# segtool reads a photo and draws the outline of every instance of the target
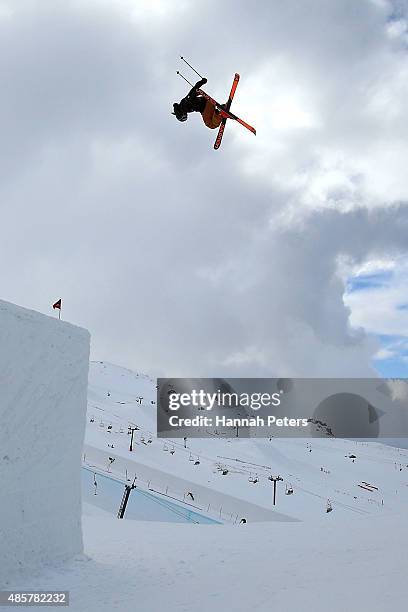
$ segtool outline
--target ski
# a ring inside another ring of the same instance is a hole
[[[256,129],[252,126],[233,113],[229,111],[223,110],[222,105],[212,98],[201,89],[197,91],[204,96],[208,100],[212,102],[217,108],[222,116],[227,119],[231,119],[236,121],[255,135],[256,135]]]
[[[223,109],[220,103],[219,103],[208,95],[201,89],[197,91],[204,96],[208,100],[212,102],[217,108],[222,116],[227,119],[232,119],[236,121],[251,132],[256,135],[256,129],[252,126],[240,118],[236,115]]]
[[[214,145],[214,149],[218,149],[220,146],[223,135],[225,128],[227,119],[225,117],[220,125],[216,140],[215,141]]]
[[[240,77],[238,73],[235,74],[233,82],[227,103],[226,104],[225,110],[229,112],[232,102]],[[222,139],[226,124],[227,118],[223,117],[214,145],[214,149],[218,149],[220,147]]]
[[[233,113],[224,111],[221,107],[219,110],[220,110],[221,115],[228,119],[232,119],[236,121],[255,135],[256,135],[256,129],[252,126],[237,116]]]
[[[202,95],[208,100],[214,104],[219,111],[222,117],[226,119],[231,119],[236,121],[255,135],[256,135],[256,129],[236,115],[228,111],[224,110],[219,102],[218,102],[201,89],[197,91]]]

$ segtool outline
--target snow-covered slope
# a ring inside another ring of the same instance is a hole
[[[189,492],[193,494],[195,504],[202,510],[208,509],[229,523],[243,517],[250,521],[281,520],[326,520],[327,499],[334,509],[329,520],[349,519],[372,514],[398,511],[408,506],[408,451],[373,442],[366,443],[343,440],[261,439],[189,439],[185,449],[182,440],[158,440],[154,434],[156,427],[156,382],[144,375],[104,363],[91,363],[88,400],[88,417],[85,451],[85,464],[113,473],[117,478],[125,479],[137,475],[138,486],[155,490],[181,500],[185,499]],[[278,484],[276,508],[272,506],[272,486],[269,475],[280,475],[284,480]],[[128,425],[139,427],[134,433],[133,451],[129,452]],[[114,458],[114,463],[110,464],[109,457]],[[293,494],[284,494],[293,489]]]
[[[343,612],[355,610],[359,612],[398,612],[406,609],[406,552],[408,541],[405,516],[356,517],[354,521],[343,523],[330,520],[324,524],[286,523],[261,523],[233,526],[180,525],[123,521],[96,513],[86,506],[83,524],[86,558],[80,558],[63,567],[59,567],[37,576],[11,583],[10,588],[37,589],[70,589],[70,612],[217,612],[247,612],[252,609],[261,612]]]
[[[88,365],[89,361],[89,333],[84,330],[29,310],[0,301],[0,380],[1,384],[0,405],[0,477],[1,493],[0,516],[0,585],[18,568],[40,567],[42,563],[51,563],[59,559],[82,551],[80,488],[79,472],[85,422]]]
[[[230,440],[222,439],[188,440],[186,450],[180,441],[158,440],[155,436],[155,380],[99,361],[91,364],[89,385],[87,426],[84,462],[96,475],[100,484],[102,474],[125,482],[136,474],[138,490],[186,503],[188,491],[194,495],[194,506],[210,516],[214,511],[225,525],[186,525],[169,522],[156,523],[133,520],[119,520],[93,503],[99,497],[89,495],[83,506],[83,524],[86,555],[38,574],[12,579],[7,588],[23,589],[66,589],[70,591],[70,609],[74,612],[129,612],[133,610],[179,612],[245,612],[249,610],[289,612],[343,612],[347,610],[385,612],[405,609],[405,562],[408,534],[406,524],[408,460],[407,452],[375,443],[359,443],[335,440]],[[279,485],[276,514],[271,507],[271,473],[285,478]],[[128,424],[139,427],[134,434],[134,450],[129,452]],[[237,524],[236,516],[248,518],[248,524]],[[327,497],[331,500],[334,511],[327,513]],[[285,495],[286,485],[293,487],[293,494]]]

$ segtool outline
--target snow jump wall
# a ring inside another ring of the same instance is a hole
[[[90,336],[85,330],[26,309],[0,301],[0,587],[18,569],[28,570],[66,558],[82,551],[80,472],[81,456],[85,425]]]

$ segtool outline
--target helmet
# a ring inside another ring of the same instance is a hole
[[[175,115],[178,120],[183,122],[187,120],[187,113],[181,108],[180,104],[174,102],[173,106],[173,110],[172,114]]]

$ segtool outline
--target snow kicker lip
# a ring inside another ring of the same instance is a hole
[[[325,437],[348,438],[387,438],[408,436],[408,379],[391,380],[374,378],[344,379],[270,379],[177,378],[173,379],[158,379],[157,392],[157,429],[159,437],[253,437]]]

